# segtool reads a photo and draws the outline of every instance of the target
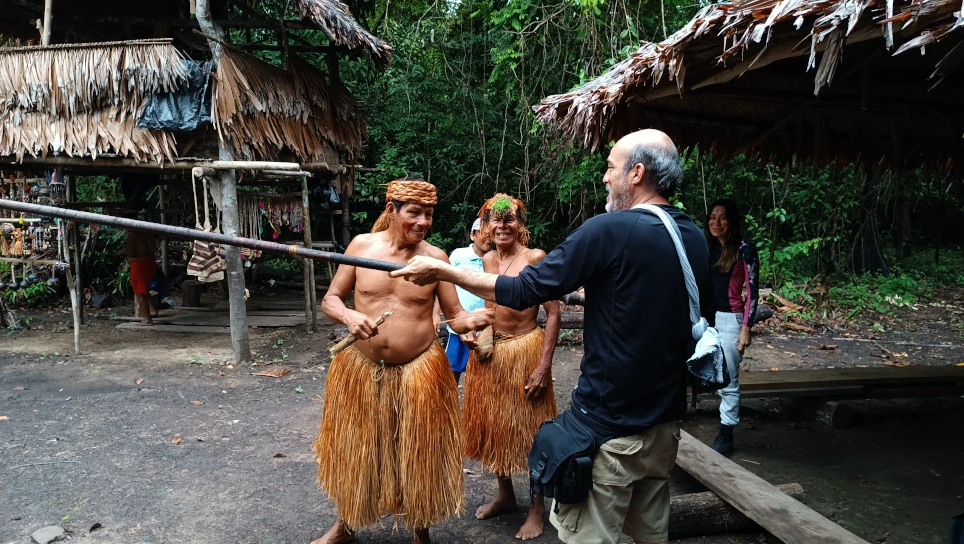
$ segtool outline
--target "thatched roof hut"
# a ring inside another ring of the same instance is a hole
[[[41,159],[53,156],[96,159],[105,156],[169,166],[182,156],[217,158],[217,140],[231,144],[237,159],[339,164],[350,161],[361,148],[367,130],[357,102],[338,77],[335,55],[343,53],[368,55],[379,68],[390,60],[391,46],[365,30],[337,0],[291,0],[303,20],[270,21],[253,12],[251,17],[216,21],[227,28],[263,27],[277,31],[281,42],[288,28],[323,30],[331,45],[306,47],[297,43],[273,48],[285,51],[285,68],[278,68],[249,55],[241,48],[258,49],[260,44],[239,44],[224,47],[208,99],[212,104],[213,130],[201,128],[190,133],[138,127],[145,105],[159,94],[179,91],[189,84],[185,59],[207,55],[207,39],[195,31],[198,22],[190,17],[188,1],[141,3],[100,0],[58,2],[52,41],[84,41],[51,45],[0,48],[0,157]],[[43,0],[0,1],[0,39],[33,44],[40,34],[29,22],[43,11]],[[322,52],[328,56],[328,72],[319,70],[298,56],[301,51]],[[213,16],[228,17],[226,0],[211,0]],[[130,39],[122,41],[92,41],[120,35]]]
[[[661,43],[647,43],[601,76],[572,91],[543,99],[535,108],[538,118],[562,135],[593,151],[638,128],[655,127],[668,132],[680,145],[712,150],[721,158],[754,151],[773,158],[802,157],[822,161],[886,161],[889,165],[964,164],[964,111],[960,107],[964,85],[964,72],[955,69],[964,58],[964,17],[960,0],[738,0],[706,7],[683,28]]]

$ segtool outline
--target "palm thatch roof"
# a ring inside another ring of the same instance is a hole
[[[0,49],[0,157],[46,157],[52,155],[93,158],[107,154],[158,164],[178,158],[175,135],[172,131],[139,129],[136,124],[147,102],[158,93],[173,91],[188,83],[188,73],[181,54],[167,39]],[[295,156],[300,162],[327,162],[333,151],[351,156],[360,150],[366,134],[365,121],[353,96],[335,74],[325,74],[294,54],[288,56],[287,69],[281,69],[226,46],[217,70],[212,103],[212,119],[219,136],[233,147],[238,158],[273,160]]]
[[[333,42],[351,49],[363,49],[368,51],[376,65],[383,68],[389,63],[392,49],[388,43],[373,35],[367,30],[351,15],[347,6],[337,0],[297,0],[300,15],[313,21]]]
[[[603,75],[567,93],[546,97],[534,108],[538,118],[560,134],[589,149],[598,150],[625,133],[652,126],[668,132],[680,145],[713,149],[721,158],[749,151],[782,158],[794,156],[818,160],[879,161],[915,166],[923,162],[956,160],[956,165],[964,165],[964,110],[960,109],[964,80],[959,65],[964,58],[962,0],[737,0],[703,8],[686,26],[661,43],[647,43]]]
[[[159,28],[165,30],[164,35],[177,37],[180,45],[204,43],[186,29],[196,24],[189,12],[187,0],[155,0],[151,2],[134,2],[115,0],[56,0],[54,4],[53,43],[71,41],[106,41],[122,35],[125,39],[155,37]],[[324,32],[333,44],[350,50],[367,52],[379,68],[384,68],[389,63],[392,49],[388,43],[373,35],[353,17],[346,5],[336,0],[291,0],[289,13],[298,13],[309,27],[316,27]],[[43,14],[45,0],[0,0],[0,44],[8,39],[36,40],[39,35],[34,24]],[[223,20],[232,16],[231,6],[248,6],[241,11],[252,10],[249,5],[254,3],[235,0],[210,0],[212,13],[215,19]],[[262,19],[267,29],[279,22]],[[248,22],[258,21],[250,18]]]
[[[325,74],[295,55],[289,56],[287,70],[277,68],[245,54],[224,48],[217,72],[217,84],[214,95],[214,120],[221,138],[227,140],[240,155],[250,159],[269,159],[290,151],[306,162],[325,162],[325,148],[339,149],[350,154],[360,150],[365,134],[365,121],[354,98],[336,77],[328,79]]]
[[[45,156],[52,154],[95,157],[103,154],[112,153],[147,161],[172,160],[176,152],[172,135],[163,131],[137,129],[135,121],[146,100],[154,94],[175,89],[185,81],[187,74],[182,62],[183,57],[168,39],[110,43],[95,43],[76,46],[32,47],[0,50],[0,156]]]

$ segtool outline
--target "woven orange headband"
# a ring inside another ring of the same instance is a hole
[[[386,190],[386,202],[397,201],[429,206],[435,206],[438,202],[436,187],[432,184],[424,181],[412,180],[394,180],[389,183]],[[391,215],[385,209],[376,221],[371,232],[374,233],[387,230],[391,222]]]

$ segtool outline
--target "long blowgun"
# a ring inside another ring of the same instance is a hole
[[[404,265],[306,248],[300,245],[290,245],[187,228],[166,225],[88,212],[1,199],[0,208],[43,216],[55,217],[83,223],[106,225],[127,230],[133,230],[157,234],[170,238],[188,240],[197,240],[238,247],[260,250],[264,252],[325,261],[352,266],[389,272],[403,268]]]

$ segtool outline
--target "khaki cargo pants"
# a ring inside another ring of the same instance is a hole
[[[658,425],[641,434],[611,440],[602,445],[594,460],[592,472],[593,487],[584,503],[569,505],[553,504],[550,521],[558,530],[558,537],[567,544],[616,544],[623,532],[638,542],[658,543],[668,540],[668,531],[670,502],[669,475],[675,463],[681,434],[678,422],[673,421]]]

